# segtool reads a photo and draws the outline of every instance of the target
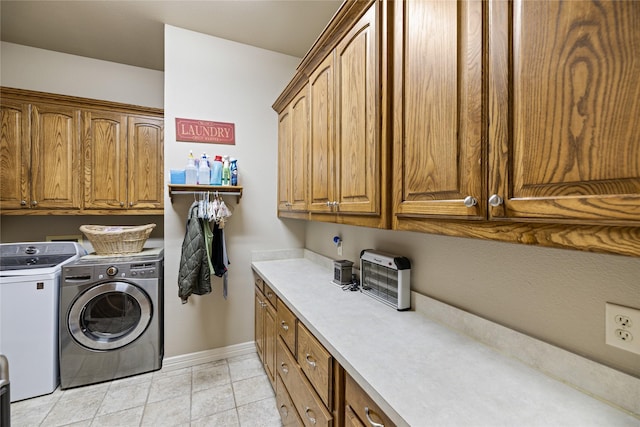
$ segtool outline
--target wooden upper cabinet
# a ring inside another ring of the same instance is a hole
[[[97,111],[84,111],[82,115],[82,128],[85,176],[85,208],[92,209],[108,209],[125,207],[127,196],[127,115],[121,114]]]
[[[79,209],[82,203],[81,196],[82,192],[81,183],[82,177],[80,168],[81,162],[78,133],[80,111],[74,108],[40,103],[29,103],[11,99],[2,99],[2,125],[0,145],[2,191],[1,200],[1,209]]]
[[[164,148],[164,131],[162,119],[139,116],[128,116],[128,147],[127,151],[128,183],[128,206],[132,209],[162,209],[164,201],[164,162],[163,158]]]
[[[394,28],[394,109],[394,214],[399,215],[439,216],[466,219],[481,219],[486,217],[485,187],[483,161],[482,114],[482,66],[483,56],[482,3],[478,1],[408,1],[395,3]]]
[[[0,112],[0,209],[17,209],[28,207],[30,188],[30,144],[22,141],[30,142],[30,129],[29,125],[30,105],[18,101],[8,100],[3,100]]]
[[[162,110],[90,99],[10,88],[0,87],[1,132],[0,137],[0,215],[73,215],[80,214],[97,215],[117,213],[136,215],[141,214],[161,214],[164,202],[164,134]]]
[[[278,121],[278,211],[280,214],[289,210],[291,205],[290,200],[291,166],[290,161],[291,139],[291,118],[290,109],[286,108],[283,112],[279,114]]]
[[[82,204],[81,196],[82,188],[81,160],[79,134],[80,112],[77,108],[43,104],[32,104],[31,109],[31,171],[30,175],[31,183],[31,198],[30,203],[32,207],[52,209],[79,209]]]
[[[389,204],[390,137],[382,116],[388,113],[388,107],[379,104],[387,95],[386,71],[389,35],[378,30],[386,26],[391,3],[368,0],[355,2],[345,2],[312,48],[302,61],[294,78],[273,105],[279,116],[279,215],[354,225],[389,228]],[[305,192],[297,187],[298,183],[305,184]],[[290,127],[291,135],[286,133]]]
[[[583,223],[640,224],[640,43],[640,3],[623,1],[607,2],[545,2],[515,1],[511,6],[505,2],[491,2],[489,11],[490,75],[489,88],[491,121],[490,132],[491,156],[490,193],[504,198],[504,203],[490,209],[490,218],[531,219],[558,222],[577,220]]]
[[[375,5],[368,9],[356,24],[349,30],[336,47],[334,64],[336,88],[335,109],[336,138],[335,145],[335,198],[337,211],[341,213],[359,213],[372,214],[380,212],[380,199],[381,149],[378,134],[379,125],[377,80],[378,76],[376,51],[379,44],[377,39],[376,10]]]
[[[163,176],[163,120],[154,118],[98,111],[83,111],[83,144],[85,160],[85,209],[161,209],[163,205],[164,190],[162,185],[164,180],[158,178]]]
[[[292,120],[291,135],[290,161],[291,169],[291,191],[290,196],[291,210],[296,211],[307,211],[307,194],[308,188],[307,184],[308,170],[307,166],[308,162],[309,126],[309,99],[307,86],[296,96],[291,103],[291,122]]]
[[[288,216],[287,212],[296,215],[307,211],[307,193],[308,189],[307,180],[308,172],[307,167],[308,161],[309,127],[309,99],[307,86],[305,86],[282,112],[279,116],[279,125],[278,132],[279,138],[278,151],[279,155],[278,172],[278,210],[280,215]]]
[[[314,212],[332,212],[331,202],[336,200],[334,189],[334,145],[335,141],[334,128],[334,56],[332,52],[318,67],[309,78],[311,119],[310,120],[310,140],[309,147],[311,160],[309,166],[310,184],[309,211]]]

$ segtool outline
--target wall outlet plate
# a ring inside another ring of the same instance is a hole
[[[606,320],[605,325],[606,331],[605,336],[606,344],[614,346],[640,355],[640,309],[631,308],[607,302],[605,309]]]

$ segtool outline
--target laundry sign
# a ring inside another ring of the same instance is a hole
[[[176,140],[184,142],[196,142],[220,144],[235,145],[235,123],[229,123],[179,118],[176,118]]]

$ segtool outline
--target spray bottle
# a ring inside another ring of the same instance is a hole
[[[229,156],[225,155],[223,158],[222,179],[222,186],[226,186],[230,185],[230,171]]]

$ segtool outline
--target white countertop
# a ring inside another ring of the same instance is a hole
[[[254,261],[251,265],[345,369],[398,425],[427,426],[640,426],[640,420],[624,411],[575,389],[448,327],[442,325],[415,311],[399,312],[360,292],[345,291],[331,283],[333,269],[306,258]]]

